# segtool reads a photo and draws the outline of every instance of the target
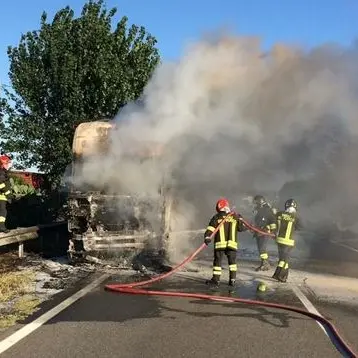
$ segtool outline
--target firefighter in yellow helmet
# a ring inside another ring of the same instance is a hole
[[[229,268],[229,286],[234,288],[236,280],[237,266],[236,260],[238,245],[238,232],[246,231],[247,229],[241,220],[241,216],[235,213],[229,216],[226,216],[231,212],[228,200],[224,198],[217,201],[216,208],[217,213],[212,217],[208,225],[204,234],[204,242],[208,245],[211,241],[211,235],[222,221],[225,220],[214,237],[214,248],[213,275],[211,280],[207,280],[206,283],[211,286],[219,286],[222,270],[222,260],[224,255],[227,256]]]
[[[278,250],[279,260],[276,270],[272,277],[277,280],[282,282],[286,282],[288,277],[289,271],[289,262],[290,254],[292,250],[295,245],[294,235],[295,231],[301,229],[301,221],[298,216],[297,211],[298,206],[296,201],[293,199],[288,199],[285,203],[285,211],[281,211],[277,213],[277,228],[276,241],[278,246]]]
[[[11,158],[6,155],[1,155],[0,158],[0,232],[4,233],[10,231],[6,227],[7,206],[7,202],[11,201],[11,188],[8,176],[8,171],[11,166]]]

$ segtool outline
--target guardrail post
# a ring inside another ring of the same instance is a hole
[[[18,252],[18,254],[19,258],[23,258],[24,254],[24,245],[23,243],[19,243]]]
[[[39,232],[42,229],[50,227],[56,227],[65,224],[65,220],[60,222],[56,222],[49,224],[40,225],[31,227],[23,228],[19,228],[12,230],[8,233],[0,234],[0,247],[16,243],[18,243],[18,255],[21,259],[24,255],[24,242],[29,240],[38,239],[39,237],[41,244],[41,250],[43,243],[43,235],[40,235]],[[59,232],[58,235],[59,237]]]

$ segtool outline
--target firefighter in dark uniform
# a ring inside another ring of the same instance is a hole
[[[273,276],[272,277],[277,280],[282,282],[286,282],[288,277],[289,271],[289,259],[291,251],[295,245],[295,241],[293,237],[295,230],[298,230],[302,228],[300,219],[297,214],[297,202],[293,199],[288,199],[285,203],[285,211],[281,211],[277,213],[277,226],[276,241],[278,246],[278,250],[279,260],[277,267]]]
[[[269,233],[275,232],[276,228],[276,220],[275,211],[266,200],[262,195],[256,195],[253,200],[255,208],[254,213],[255,211],[254,225],[258,228]],[[270,269],[269,256],[267,250],[267,246],[270,236],[255,232],[254,235],[259,253],[259,256],[261,260],[260,266],[256,268],[256,271],[266,271]]]
[[[10,232],[6,227],[7,206],[7,202],[11,201],[11,188],[8,176],[8,170],[11,165],[11,159],[6,155],[1,155],[0,158],[0,233]]]
[[[212,286],[218,286],[220,282],[222,270],[222,260],[225,254],[227,258],[229,267],[229,286],[235,287],[237,269],[236,258],[238,246],[238,232],[246,231],[247,229],[241,220],[241,216],[235,213],[229,216],[227,216],[230,212],[229,203],[227,199],[220,199],[216,205],[216,209],[217,213],[212,217],[206,229],[204,236],[204,242],[208,245],[211,241],[210,236],[224,219],[226,219],[214,237],[214,249],[213,272],[212,278],[206,282],[208,284]]]

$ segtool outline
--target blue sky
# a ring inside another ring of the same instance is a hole
[[[291,42],[308,46],[312,46],[325,42],[337,42],[348,45],[354,40],[358,32],[358,2],[354,0],[226,0],[171,0],[167,1],[161,0],[107,0],[107,7],[118,7],[117,19],[121,16],[125,15],[129,17],[129,22],[144,25],[159,41],[158,45],[164,59],[178,58],[186,42],[197,38],[207,31],[222,27],[226,27],[237,33],[262,36],[264,47],[270,46],[273,42]],[[11,1],[2,1],[0,17],[0,83],[8,84],[8,63],[6,49],[8,45],[16,45],[20,39],[21,33],[38,28],[41,11],[46,10],[51,18],[57,10],[67,5],[71,6],[78,16],[85,0],[37,0],[25,1],[13,0]]]

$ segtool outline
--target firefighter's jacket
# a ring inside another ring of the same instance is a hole
[[[260,229],[266,231],[270,233],[275,231],[277,227],[276,222],[276,216],[273,209],[269,204],[265,203],[262,207],[258,209],[254,219],[255,226]],[[255,232],[255,236],[262,236],[262,234],[256,233]]]
[[[277,213],[277,230],[276,243],[284,245],[291,246],[291,247],[295,245],[294,234],[295,230],[299,230],[302,229],[302,223],[299,217],[294,213],[289,213],[285,211],[281,211]]]
[[[0,168],[0,200],[3,201],[8,201],[8,200],[11,196],[11,189],[10,182],[8,176],[7,170],[3,169],[5,168]]]
[[[207,227],[205,232],[204,237],[210,237],[215,230],[226,216],[225,222],[220,226],[220,228],[215,235],[214,242],[214,249],[217,250],[226,250],[224,249],[237,250],[238,248],[238,232],[242,232],[248,230],[243,223],[238,215],[233,215],[227,216],[226,212],[219,212],[212,217]]]

